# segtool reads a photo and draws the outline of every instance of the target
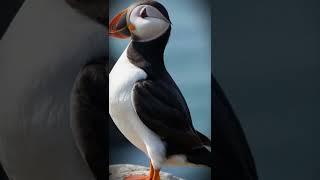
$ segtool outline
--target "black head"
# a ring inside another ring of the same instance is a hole
[[[135,3],[128,8],[119,13],[110,21],[109,28],[109,34],[110,36],[124,39],[125,38],[131,37],[133,41],[138,42],[150,42],[170,33],[167,32],[171,30],[171,22],[168,13],[166,9],[163,5],[156,1],[150,0],[142,0]]]

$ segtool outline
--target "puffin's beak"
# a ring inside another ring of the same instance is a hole
[[[109,33],[108,33],[110,36],[122,39],[128,38],[132,35],[131,34],[130,30],[133,29],[132,25],[128,25],[127,22],[126,18],[128,10],[129,9],[125,9],[125,10],[119,13],[110,21],[109,26]]]

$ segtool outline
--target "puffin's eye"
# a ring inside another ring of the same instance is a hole
[[[143,9],[140,14],[141,18],[149,17],[148,16],[146,8],[143,8]]]

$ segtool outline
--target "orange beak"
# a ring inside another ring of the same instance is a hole
[[[135,29],[134,28],[132,24],[128,25],[126,17],[127,15],[128,9],[126,9],[116,15],[110,22],[109,25],[109,33],[108,31],[109,36],[117,38],[124,39],[129,38],[131,35],[131,30]]]

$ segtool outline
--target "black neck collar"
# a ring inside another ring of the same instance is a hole
[[[153,77],[157,75],[166,71],[165,69],[164,62],[164,54],[165,48],[169,39],[171,28],[170,26],[169,28],[165,34],[164,34],[160,37],[154,40],[147,42],[142,42],[132,41],[127,50],[127,56],[131,63],[138,67],[142,69],[147,73],[149,77]]]

